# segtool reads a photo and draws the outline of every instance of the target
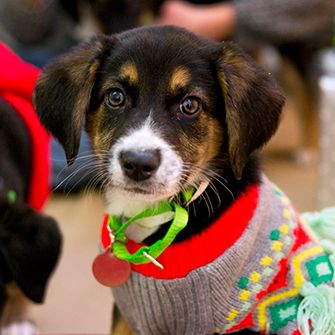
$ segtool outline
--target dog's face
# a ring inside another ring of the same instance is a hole
[[[104,36],[98,37],[75,49],[46,68],[40,78],[35,91],[35,104],[42,122],[63,145],[69,162],[75,159],[78,151],[81,127],[86,118],[86,129],[92,141],[94,151],[101,163],[110,187],[132,198],[156,200],[166,199],[191,186],[197,186],[204,181],[208,181],[225,168],[231,168],[237,179],[242,177],[244,167],[251,153],[265,143],[276,130],[283,102],[281,94],[268,75],[261,70],[235,46],[229,43],[216,43],[202,39],[184,30],[172,27],[146,27],[108,37]]]
[[[87,118],[87,130],[91,138],[97,155],[103,160],[108,152],[108,169],[111,180],[111,185],[119,190],[128,192],[133,196],[157,199],[167,198],[179,192],[181,188],[198,182],[207,176],[200,173],[217,154],[222,141],[223,128],[218,118],[217,110],[223,109],[218,86],[211,76],[210,63],[200,53],[193,55],[189,51],[195,49],[194,41],[182,36],[185,41],[178,41],[183,47],[176,46],[178,51],[177,57],[170,44],[159,37],[158,32],[136,36],[130,34],[112,51],[101,70],[96,89],[98,101]]]

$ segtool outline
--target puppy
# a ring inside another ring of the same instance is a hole
[[[261,173],[255,151],[268,141],[277,128],[284,99],[270,75],[256,66],[251,59],[232,43],[215,43],[178,28],[161,26],[141,28],[110,36],[99,36],[76,48],[46,67],[39,79],[35,92],[35,104],[42,123],[63,145],[69,163],[73,162],[78,152],[80,132],[84,124],[89,135],[105,181],[108,218],[103,228],[112,241],[104,239],[104,248],[113,250],[115,258],[133,260],[131,277],[113,290],[116,304],[133,331],[138,334],[195,334],[267,332],[277,334],[299,334],[298,327],[312,327],[304,301],[304,284],[315,286],[333,281],[333,266],[319,245],[315,244],[303,228],[287,197]],[[165,200],[185,207],[188,213],[187,225],[174,238],[173,243],[157,256],[157,244],[165,243],[175,221],[161,215],[143,217],[143,211],[159,208]],[[118,234],[137,213],[141,213],[126,230],[126,238]],[[193,189],[195,193],[183,205],[182,194]],[[140,260],[134,260],[132,254],[137,252]],[[115,222],[120,224],[116,230],[113,226]]]
[[[26,305],[28,299],[38,303],[43,301],[48,280],[55,266],[59,256],[61,243],[61,236],[57,224],[53,219],[43,215],[39,212],[46,199],[48,191],[48,137],[35,115],[31,101],[33,87],[38,74],[38,70],[22,61],[0,42],[0,153],[0,294],[1,334],[36,334],[36,328],[26,320]]]

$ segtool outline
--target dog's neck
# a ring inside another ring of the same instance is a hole
[[[114,193],[110,191],[105,194],[109,204],[107,209],[109,214],[121,217],[131,218],[149,208],[154,208],[162,202],[168,201],[168,199],[150,200],[145,201],[143,200],[133,200],[129,201],[129,197],[121,193]],[[155,215],[137,220],[127,228],[126,236],[136,242],[141,242],[154,233],[164,224],[171,221],[174,216],[173,210],[159,215]],[[185,206],[187,206],[199,197],[201,196],[209,184],[209,181],[202,181],[197,189],[191,188],[189,190],[178,195],[183,201]]]
[[[176,237],[175,241],[181,241],[193,235],[198,233],[211,224],[242,194],[243,194],[249,185],[258,184],[260,180],[258,159],[254,156],[248,163],[244,171],[244,176],[241,181],[235,180],[230,170],[225,170],[221,175],[225,175],[228,181],[226,185],[219,180],[213,182],[211,187],[207,187],[205,197],[200,197],[193,202],[192,206],[193,210],[189,211],[189,223]],[[131,199],[128,194],[123,194],[112,189],[106,190],[107,209],[107,213],[117,216],[133,217],[147,208],[157,205],[159,202],[167,199],[150,200],[146,201],[135,199]],[[159,218],[150,217],[130,225],[127,230],[127,236],[132,240],[151,244],[160,239],[167,233],[168,225],[163,224],[169,220],[165,218],[164,222]],[[213,212],[211,214],[207,203],[212,205]]]
[[[130,200],[128,195],[116,192],[115,192],[111,191],[107,191],[106,195],[107,203],[108,203],[107,210],[108,213],[117,216],[123,216],[127,218],[133,217],[148,208],[159,204],[163,199],[159,201],[149,200],[147,201],[134,199]],[[161,225],[169,221],[172,217],[171,213],[167,213],[165,214],[141,219],[135,222],[129,226],[126,233],[127,237],[137,242],[141,242],[154,233],[159,229]]]
[[[260,179],[258,163],[258,159],[255,157],[247,163],[242,180],[237,180],[233,178],[233,173],[229,170],[222,171],[221,174],[225,176],[228,182],[225,185],[221,180],[213,181],[211,187],[207,187],[205,196],[200,197],[194,201],[189,212],[189,223],[176,237],[175,242],[184,240],[195,234],[200,232],[214,222],[239,196],[243,194],[249,185],[259,184]],[[123,194],[112,189],[106,190],[107,210],[108,214],[119,216],[132,217],[137,214],[150,207],[156,206],[159,202],[167,199],[152,200],[148,199],[147,201],[135,199],[130,200],[129,194]],[[143,242],[151,244],[165,236],[169,225],[163,224],[170,219],[164,218],[164,222],[156,217],[150,217],[130,225],[127,230],[127,236],[131,239],[137,242]]]

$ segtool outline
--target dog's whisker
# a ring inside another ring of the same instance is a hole
[[[214,180],[218,183],[228,192],[232,199],[233,200],[235,200],[235,197],[233,193],[230,189],[230,188],[217,178],[213,178],[213,180]]]
[[[99,170],[103,167],[103,165],[97,162],[88,162],[88,163],[77,168],[73,171],[56,186],[53,190],[54,191],[58,190],[60,187],[64,185],[66,187],[72,178],[74,177],[83,170],[85,169],[89,169],[81,179],[80,181],[89,174]]]
[[[103,182],[106,178],[106,174],[107,176],[109,175],[105,172],[101,172],[99,173],[98,173],[91,178],[87,184],[87,185],[84,190],[85,193],[87,194],[92,192],[96,189],[98,184]]]
[[[233,201],[234,199],[235,201],[235,197],[232,191],[229,189],[227,181],[223,176],[216,172],[212,169],[199,167],[200,166],[195,166],[191,168],[198,174],[198,180],[205,180],[210,182],[210,186],[218,199],[218,206],[220,206],[221,202],[221,197],[220,199],[219,193],[217,189],[213,183],[215,181],[223,187],[230,195]],[[184,170],[185,172],[189,164],[184,164]],[[182,178],[185,182],[187,176],[183,175],[182,174]],[[196,188],[199,185],[195,185]]]
[[[196,210],[196,207],[194,202],[190,203],[192,204],[193,211],[195,218],[197,214]]]
[[[85,168],[83,167],[81,167],[72,172],[65,178],[55,187],[54,186],[53,191],[57,191],[60,187],[64,185],[66,188],[68,184],[71,179],[75,176],[82,170]]]
[[[81,177],[67,192],[67,194],[69,194],[80,184],[82,180],[86,178],[91,172],[92,171],[86,171]],[[69,180],[68,182],[67,180],[66,188],[67,188]]]
[[[209,204],[207,199],[205,195],[205,192],[204,192],[200,195],[199,199],[204,201],[205,204],[208,212],[210,218],[211,209],[210,208],[210,204]]]
[[[233,193],[229,188],[227,184],[228,184],[226,179],[219,174],[212,170],[208,171],[209,170],[203,170],[202,172],[211,180],[215,181],[225,188],[231,196],[233,201],[234,199],[235,201],[235,197]]]
[[[207,189],[201,194],[206,204],[208,212],[209,217],[210,219],[210,217],[214,211],[214,209],[210,198],[207,192]]]
[[[213,192],[216,196],[218,200],[218,203],[216,207],[217,208],[221,206],[221,198],[218,191],[216,187],[213,183],[209,183],[209,186]]]
[[[223,176],[222,175],[222,174],[217,173],[215,170],[211,169],[207,172],[213,177],[215,177],[222,180],[224,183],[228,185],[228,183],[227,179]]]
[[[214,178],[217,182],[221,184],[228,192],[231,196],[233,201],[235,200],[235,197],[233,193],[229,188],[229,187],[219,180],[220,179]]]
[[[75,189],[77,185],[81,183],[81,181],[87,177],[91,172],[92,171],[86,171],[88,172],[84,174],[72,187],[69,191],[70,192],[74,191],[72,190]],[[85,192],[86,187],[85,186],[84,193],[87,194],[90,192]],[[96,178],[96,175],[95,175],[91,178]]]
[[[102,192],[103,194],[104,190],[106,190],[111,183],[110,179],[108,174],[107,173],[103,181],[100,186],[100,192]]]
[[[77,157],[76,161],[77,160],[82,160],[86,159],[88,161],[87,164],[96,164],[97,162],[93,158],[95,157],[91,155],[87,155],[89,156],[81,156]],[[69,169],[68,165],[65,165],[60,171],[57,175],[57,178],[59,178],[61,174],[65,172],[68,167]],[[81,162],[81,166],[83,163],[85,162]],[[89,161],[91,160],[88,159],[92,159],[94,160]],[[59,161],[61,161],[60,159]]]
[[[96,180],[94,181],[92,181],[92,188],[93,190],[97,189],[98,184],[99,185],[99,189],[101,192],[102,188],[102,185],[106,183],[106,180],[108,183],[108,174],[102,173],[101,175],[97,176]]]

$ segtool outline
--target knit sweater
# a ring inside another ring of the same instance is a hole
[[[164,270],[157,269],[153,264],[133,265],[131,278],[124,284],[113,289],[115,301],[124,316],[136,334],[198,334],[229,333],[248,328],[258,331],[284,335],[298,335],[297,322],[298,307],[302,300],[300,289],[307,280],[314,285],[331,282],[333,278],[333,267],[324,251],[306,232],[287,197],[264,177],[261,185],[252,187],[227,210],[220,219],[200,234],[191,239],[171,245],[157,260],[164,266]],[[133,251],[140,246],[130,241],[127,248]],[[108,241],[104,240],[104,247],[108,246]]]
[[[24,122],[30,134],[32,147],[32,172],[29,192],[27,202],[31,207],[38,210],[42,208],[49,193],[49,136],[40,123],[32,105],[32,94],[39,72],[39,70],[33,66],[24,62],[2,43],[0,41],[0,96],[13,107]]]

